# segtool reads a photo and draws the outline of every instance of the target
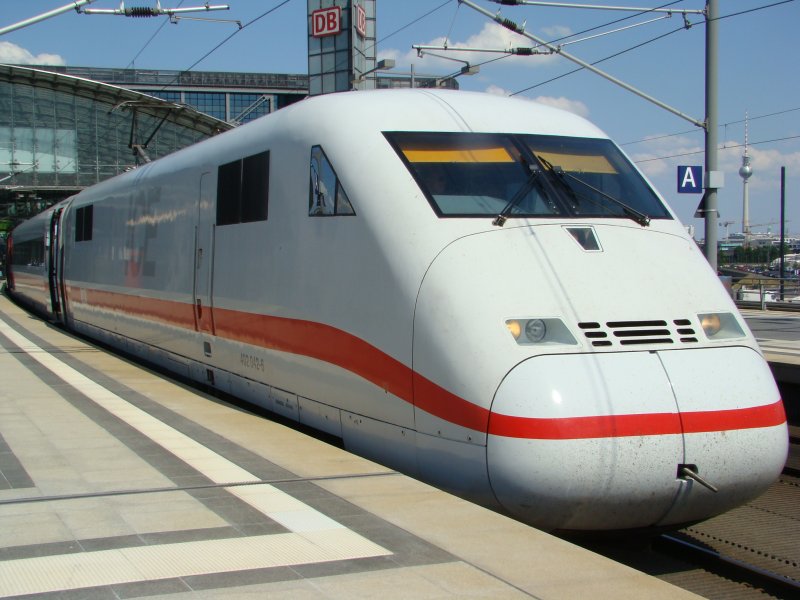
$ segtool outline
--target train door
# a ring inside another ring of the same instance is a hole
[[[50,295],[50,311],[54,319],[58,322],[63,323],[63,305],[61,291],[61,257],[60,242],[61,216],[63,211],[63,207],[53,210],[48,227],[49,227],[46,238],[48,242],[46,250],[47,254],[47,262],[48,284]]]
[[[7,287],[10,291],[15,289],[14,283],[13,240],[13,233],[10,232],[6,240],[6,277]]]
[[[195,230],[194,281],[194,312],[195,330],[212,335],[215,333],[213,314],[213,274],[215,205],[214,198],[215,190],[211,186],[212,181],[211,172],[206,172],[201,175],[198,202],[198,212]]]

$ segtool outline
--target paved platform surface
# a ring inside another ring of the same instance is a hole
[[[687,592],[384,468],[276,422],[249,413],[110,354],[24,313],[6,298],[0,296],[0,598],[25,597],[71,599],[168,598],[577,598],[691,598]]]

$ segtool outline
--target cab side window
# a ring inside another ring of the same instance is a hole
[[[75,240],[76,242],[92,240],[93,226],[93,206],[92,204],[76,209]]]
[[[221,165],[218,170],[217,201],[217,226],[260,221],[266,221],[268,216],[269,156],[269,152],[265,151],[245,158]]]
[[[321,146],[312,146],[310,164],[309,216],[356,215],[353,207],[336,173]]]

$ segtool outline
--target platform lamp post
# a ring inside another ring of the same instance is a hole
[[[382,71],[392,70],[396,65],[396,61],[393,59],[383,59],[378,61],[375,67],[359,75],[352,80],[352,84],[356,85],[365,81],[368,75]]]

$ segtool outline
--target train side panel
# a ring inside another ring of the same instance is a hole
[[[263,145],[239,148],[239,155],[269,151],[269,193],[267,221],[216,226],[214,230],[213,302],[215,335],[206,341],[213,346],[213,363],[222,369],[225,380],[214,384],[239,388],[251,381],[265,381],[270,387],[265,406],[278,413],[341,436],[349,448],[412,473],[416,470],[410,369],[414,295],[397,277],[395,265],[403,256],[389,251],[376,233],[363,184],[347,172],[349,156],[335,148],[329,135],[304,133],[314,127],[298,127],[290,121],[274,129],[263,127]],[[353,208],[346,214],[312,215],[310,205],[312,148],[322,148]]]
[[[67,301],[74,327],[80,331],[90,327],[103,331],[109,339],[115,335],[184,355],[190,350],[186,333],[194,330],[192,303],[194,241],[193,220],[197,212],[197,185],[194,173],[184,171],[161,177],[149,173],[149,164],[131,176],[136,182],[129,186],[125,180],[115,180],[81,194],[64,218],[64,235],[68,249],[65,253],[64,270]]]
[[[9,291],[13,297],[36,312],[48,318],[52,317],[51,297],[48,282],[48,268],[49,226],[53,210],[49,209],[16,227],[10,238],[8,264],[9,273],[8,280]]]
[[[167,158],[84,192],[66,217],[65,234],[69,244],[65,267],[68,303],[76,329],[173,370],[344,438],[349,447],[410,472],[416,471],[413,403],[410,368],[415,290],[425,268],[420,260],[411,285],[398,277],[404,254],[389,246],[395,241],[376,234],[371,201],[348,161],[348,153],[330,143],[336,135],[310,135],[299,141],[294,123],[276,129],[261,122]],[[241,223],[217,224],[216,203],[220,173],[233,161],[269,152],[269,190],[267,219]],[[351,198],[355,214],[312,217],[309,213],[311,151],[315,144],[324,148]],[[85,224],[90,210],[91,226]]]

